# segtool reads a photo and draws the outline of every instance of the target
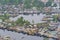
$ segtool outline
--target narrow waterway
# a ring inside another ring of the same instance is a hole
[[[0,29],[0,35],[3,36],[8,36],[6,35],[10,36],[13,40],[43,40],[45,38],[36,36],[32,36],[25,34],[25,35],[21,33],[14,32],[5,30]],[[54,40],[50,38],[49,40]]]

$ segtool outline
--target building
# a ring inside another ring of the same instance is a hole
[[[49,1],[47,0],[40,0],[45,3]]]
[[[60,8],[60,0],[53,0],[55,1],[53,2],[57,4],[57,8]]]

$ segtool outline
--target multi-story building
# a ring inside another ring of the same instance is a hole
[[[55,1],[53,2],[57,4],[57,8],[60,8],[60,0],[53,0]]]

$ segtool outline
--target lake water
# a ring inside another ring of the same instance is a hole
[[[0,29],[0,35],[3,36],[8,36],[6,35],[10,36],[13,40],[43,40],[45,38],[36,36],[32,36],[25,34],[25,35],[21,33],[13,32],[5,30],[5,31]],[[50,38],[49,40],[54,40]]]
[[[32,15],[34,16],[30,15],[23,15],[23,14],[18,16],[14,18],[10,18],[10,19],[15,21],[22,16],[25,20],[28,20],[31,24],[33,19],[34,21],[34,23],[41,23],[42,21],[42,19],[45,15],[46,17],[46,14],[42,14],[42,13],[38,15],[36,14]]]

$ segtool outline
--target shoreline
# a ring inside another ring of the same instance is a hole
[[[58,39],[58,38],[50,34],[42,32],[43,31],[39,32],[37,31],[39,30],[32,28],[34,29],[30,28],[26,28],[22,27],[21,30],[19,27],[19,30],[17,26],[16,28],[10,27],[12,28],[6,28],[8,27],[4,28],[3,27],[1,28],[0,26],[0,29],[10,31],[20,33],[29,35],[34,36],[45,37],[49,38]]]

